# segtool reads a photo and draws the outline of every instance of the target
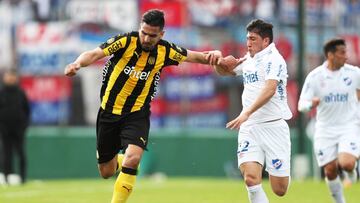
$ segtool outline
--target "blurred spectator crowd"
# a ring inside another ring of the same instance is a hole
[[[246,53],[246,25],[252,18],[261,18],[274,24],[275,43],[287,62],[289,73],[289,103],[296,119],[297,114],[296,107],[299,88],[296,82],[298,45],[298,0],[292,0],[120,0],[0,0],[0,47],[0,73],[9,68],[17,68],[21,76],[21,85],[25,90],[31,102],[31,121],[33,125],[94,125],[99,103],[99,91],[101,83],[101,69],[105,61],[101,61],[93,66],[81,71],[78,77],[70,79],[63,76],[63,70],[66,64],[72,61],[81,52],[95,47],[113,35],[138,29],[139,18],[143,12],[151,8],[158,8],[164,10],[166,14],[165,38],[181,46],[197,50],[220,49],[224,55],[232,54],[238,58]],[[202,65],[184,64],[179,67],[170,67],[165,70],[158,95],[152,105],[152,127],[223,127],[227,121],[241,111],[242,78],[218,78],[210,67]],[[305,74],[322,62],[322,43],[331,37],[340,36],[345,38],[349,49],[349,63],[360,66],[360,37],[358,33],[360,26],[360,0],[306,0],[305,22],[306,26],[305,34],[306,62],[303,70]]]

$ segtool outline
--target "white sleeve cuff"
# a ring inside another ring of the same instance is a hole
[[[311,110],[312,106],[312,101],[304,100],[300,100],[298,104],[298,111],[303,112],[307,112]]]

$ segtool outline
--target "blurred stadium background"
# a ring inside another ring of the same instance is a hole
[[[164,10],[166,14],[165,38],[179,45],[190,49],[199,50],[219,49],[226,55],[242,56],[246,50],[246,25],[252,18],[260,18],[274,23],[275,43],[287,62],[289,74],[288,91],[289,96],[288,100],[294,116],[289,122],[291,130],[293,164],[292,173],[295,179],[320,178],[320,171],[313,160],[311,141],[311,119],[314,114],[302,115],[297,112],[297,99],[304,76],[323,61],[322,46],[327,39],[338,36],[346,39],[349,56],[348,62],[355,65],[360,65],[360,0],[167,0],[0,0],[0,73],[9,68],[16,68],[21,74],[21,85],[25,90],[31,102],[31,126],[27,132],[28,176],[30,180],[81,178],[98,178],[95,155],[95,122],[99,104],[99,91],[101,83],[101,69],[105,61],[101,61],[86,69],[80,71],[78,76],[74,78],[64,77],[63,72],[65,65],[72,61],[83,51],[94,48],[113,35],[138,29],[139,19],[143,12],[151,8],[158,8]],[[209,66],[183,63],[179,68],[169,67],[162,76],[159,93],[152,105],[152,121],[149,150],[144,156],[141,173],[143,177],[154,175],[174,177],[179,176],[196,176],[226,178],[239,178],[236,161],[237,132],[224,129],[226,122],[237,115],[241,110],[242,78],[217,77]]]

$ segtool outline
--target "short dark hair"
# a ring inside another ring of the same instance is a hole
[[[327,54],[330,52],[332,53],[336,52],[337,48],[337,46],[342,45],[346,46],[345,40],[340,38],[333,38],[335,39],[328,40],[324,45],[323,49],[325,57],[327,58]]]
[[[273,41],[273,25],[264,21],[259,19],[254,19],[256,20],[252,20],[247,26],[247,30],[248,32],[252,32],[256,33],[262,37],[262,38],[266,38],[267,36],[270,40],[270,43],[274,42]]]
[[[159,26],[161,31],[162,30],[163,30],[165,22],[164,16],[164,12],[160,10],[156,9],[151,9],[153,10],[149,10],[143,14],[142,18],[142,22],[143,22],[151,26]]]

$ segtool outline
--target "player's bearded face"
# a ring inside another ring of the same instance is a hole
[[[142,23],[139,32],[141,46],[144,51],[151,51],[157,44],[162,37],[163,37],[164,31],[160,30],[160,27],[156,26],[152,26],[145,23]]]
[[[269,45],[269,39],[267,38],[263,38],[258,34],[254,32],[248,32],[247,35],[247,45],[248,51],[251,57],[252,57],[257,53],[261,51]]]

